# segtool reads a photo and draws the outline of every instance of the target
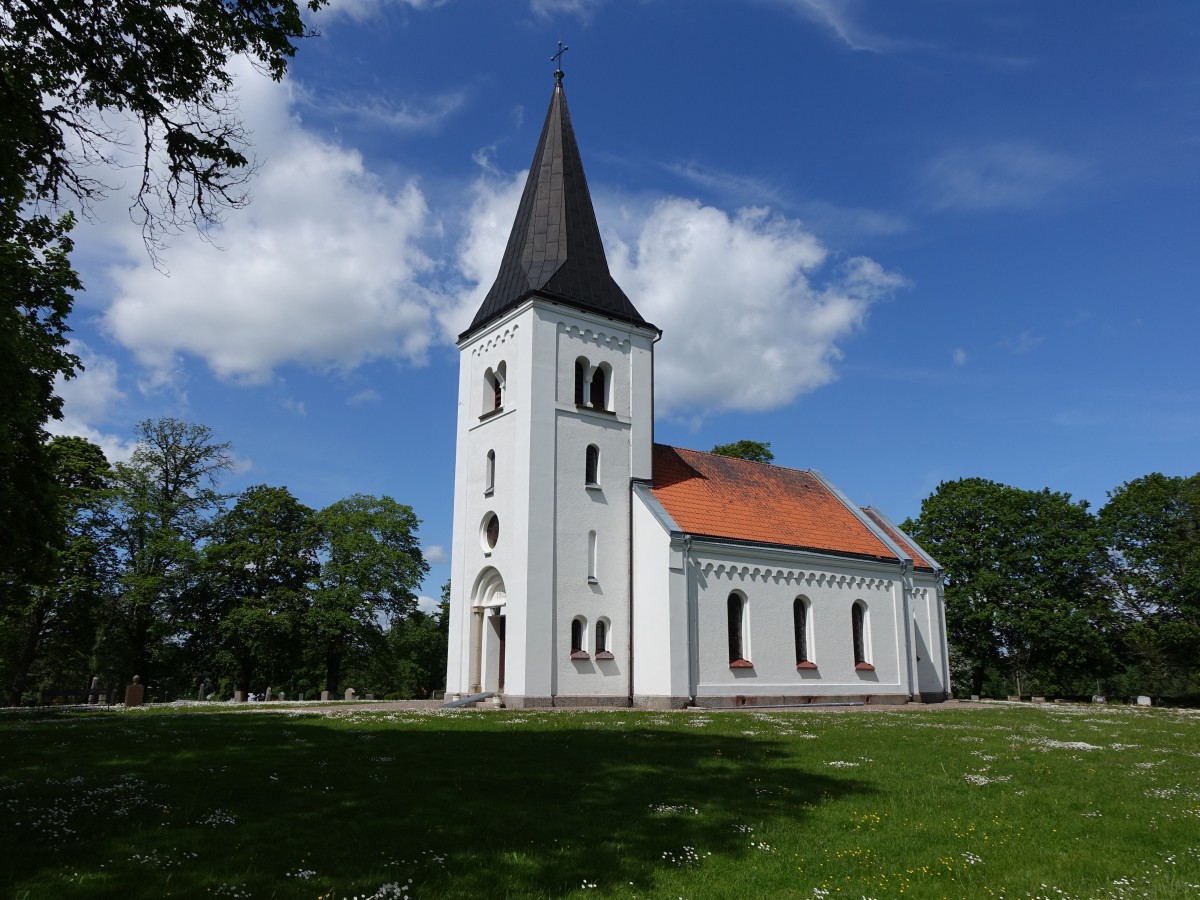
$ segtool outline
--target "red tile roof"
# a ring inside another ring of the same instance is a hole
[[[888,520],[882,513],[872,507],[863,507],[862,511],[867,515],[896,543],[913,559],[914,568],[933,571],[933,565],[914,543]]]
[[[898,557],[812,472],[724,457],[719,455],[655,444],[654,448],[652,493],[686,534],[815,550],[844,555],[894,560]]]

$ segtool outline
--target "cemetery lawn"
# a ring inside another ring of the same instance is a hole
[[[1011,706],[965,709],[942,707],[848,712],[420,711],[246,712],[155,709],[104,712],[0,711],[0,896],[8,898],[433,898],[549,897],[818,898],[1179,898],[1200,896],[1200,713],[1118,707]]]

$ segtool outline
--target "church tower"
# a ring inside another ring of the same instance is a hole
[[[610,274],[572,126],[559,69],[545,122],[496,280],[458,344],[460,356],[447,699],[494,691],[509,707],[611,703],[626,705],[632,696],[631,585],[631,485],[652,475],[652,357],[659,330],[644,320]]]

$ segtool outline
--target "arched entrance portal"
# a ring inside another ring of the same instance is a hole
[[[504,688],[505,618],[507,601],[503,579],[495,568],[488,567],[481,572],[472,591],[472,623],[471,692],[494,691],[501,694]]]

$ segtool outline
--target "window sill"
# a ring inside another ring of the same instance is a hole
[[[595,660],[611,660],[615,659],[614,655],[608,651],[599,651],[595,656]]]
[[[874,671],[875,667],[871,664],[867,662],[859,662],[855,664],[855,670],[860,671]]]
[[[580,650],[571,651],[570,658],[572,660],[587,660],[591,658],[586,651]]]
[[[616,415],[615,411],[604,408],[595,407],[589,404],[583,404],[575,403],[577,410],[586,410],[594,413],[598,413],[615,417]]]
[[[585,483],[585,488],[590,491],[601,491],[601,485],[597,483],[592,482]]]
[[[740,658],[730,661],[729,666],[731,669],[736,668],[753,668],[753,663],[745,659]]]
[[[797,670],[815,670],[818,668],[816,664],[810,661],[805,660],[800,662],[796,665]]]
[[[482,421],[497,415],[503,411],[503,406],[501,406],[479,415],[479,420]]]
[[[494,488],[488,487],[490,488],[485,489],[483,493],[483,497],[490,497],[494,495]]]

